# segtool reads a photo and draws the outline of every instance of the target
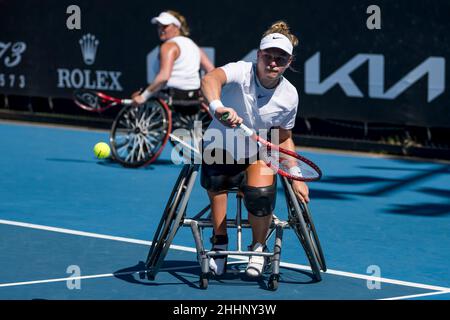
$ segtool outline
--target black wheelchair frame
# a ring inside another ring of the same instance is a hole
[[[190,196],[199,171],[200,164],[184,164],[170,195],[161,219],[155,232],[146,262],[146,271],[140,274],[142,278],[146,276],[150,280],[154,280],[162,265],[175,236],[180,227],[190,227],[196,243],[197,258],[201,267],[199,288],[207,289],[210,276],[208,261],[209,257],[220,254],[243,256],[249,256],[256,253],[241,250],[241,237],[243,228],[251,228],[248,220],[242,218],[241,212],[242,204],[242,197],[237,189],[229,191],[236,193],[237,203],[237,213],[234,219],[227,219],[227,227],[237,229],[237,251],[222,251],[218,252],[206,250],[203,244],[203,228],[212,228],[210,217],[206,215],[210,212],[210,205],[207,206],[191,218],[185,217]],[[288,221],[282,221],[275,214],[266,239],[269,239],[275,231],[276,236],[273,251],[258,253],[258,255],[266,257],[272,269],[267,285],[270,290],[277,290],[280,277],[280,261],[283,229],[292,229],[298,238],[305,252],[310,264],[313,276],[316,281],[321,281],[321,271],[326,272],[327,269],[324,256],[312,218],[311,212],[306,204],[299,202],[294,193],[289,180],[284,177],[280,177],[284,189],[288,211]]]

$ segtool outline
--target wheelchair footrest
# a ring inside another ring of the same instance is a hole
[[[258,256],[271,257],[275,255],[277,253],[269,252],[264,252],[244,251],[207,251],[206,250],[205,255],[209,257],[215,256],[226,255],[246,256],[253,256],[251,255]]]

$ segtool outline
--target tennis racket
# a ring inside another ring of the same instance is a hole
[[[185,163],[192,164],[201,164],[202,162],[202,158],[201,154],[196,145],[191,142],[191,143],[185,141],[179,137],[174,135],[175,134],[169,134],[169,136],[174,143],[175,141],[175,149],[177,149],[178,153],[182,156]]]
[[[322,177],[322,173],[319,167],[310,160],[293,151],[285,149],[266,140],[257,135],[254,131],[243,124],[239,124],[237,128],[242,135],[250,137],[257,142],[260,149],[259,153],[266,165],[280,175],[290,179],[301,181],[314,181],[318,180]],[[230,113],[224,113],[221,118],[222,121],[226,121]]]
[[[101,92],[90,90],[81,89],[74,92],[73,97],[76,104],[81,108],[88,111],[100,113],[112,107],[119,105],[128,105],[132,104],[132,99],[121,99],[112,97],[105,94]]]

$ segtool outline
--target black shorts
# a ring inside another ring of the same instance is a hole
[[[246,170],[249,165],[247,164],[209,164],[202,163],[201,170],[201,184],[206,190],[214,192],[218,192],[236,188],[240,188],[240,187],[244,182],[246,178]]]
[[[201,100],[201,93],[200,89],[188,90],[184,90],[173,88],[167,88],[162,90],[161,89],[161,93],[169,97],[171,102],[170,106],[172,111],[186,115],[191,115],[196,114],[200,111],[201,105],[200,98]],[[186,102],[190,101],[194,102],[198,102],[198,104],[191,104],[188,106],[181,104],[177,104],[177,101],[181,101]]]
[[[218,192],[236,188],[240,188],[242,184],[246,182],[246,170],[255,159],[246,159],[239,162],[235,161],[230,161],[232,158],[230,154],[223,150],[223,160],[220,164],[216,163],[209,164],[205,163],[203,158],[201,169],[201,183],[202,187],[209,191]],[[214,149],[212,156],[214,156]]]

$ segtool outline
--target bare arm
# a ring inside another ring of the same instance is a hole
[[[160,69],[158,73],[153,81],[146,89],[143,94],[133,97],[133,101],[137,104],[142,104],[147,100],[149,96],[159,91],[165,86],[169,79],[171,75],[174,63],[180,54],[180,50],[177,44],[172,42],[167,42],[162,44],[160,50]]]
[[[294,192],[300,201],[308,203],[310,201],[309,196],[309,189],[305,182],[301,181],[293,180],[292,185]],[[280,147],[285,149],[290,150],[295,152],[295,145],[292,138],[292,131],[287,129],[279,128],[279,135]],[[295,161],[293,165],[296,165]]]
[[[180,50],[177,44],[173,42],[167,42],[162,44],[160,50],[160,71],[156,76],[154,80],[147,88],[148,91],[153,92],[159,91],[168,81],[172,72],[173,66],[175,61],[180,54]]]
[[[290,150],[295,152],[295,145],[292,138],[292,131],[290,130],[285,129],[281,128],[278,128],[279,132],[280,147],[284,148],[285,149]]]
[[[229,107],[225,107],[220,100],[221,95],[222,87],[226,84],[227,80],[225,72],[220,68],[216,68],[205,76],[202,80],[201,85],[201,89],[204,96],[207,100],[209,102],[210,110],[218,120],[221,120],[222,115],[226,113],[230,113],[225,123],[231,127],[235,127],[242,122],[242,118],[239,117],[235,111],[235,110]]]
[[[200,64],[202,69],[207,73],[212,72],[210,71],[214,70],[214,65],[210,60],[204,51],[205,50],[200,49]]]
[[[216,68],[204,76],[201,83],[201,89],[204,96],[209,103],[215,100],[220,100],[221,92],[222,88],[226,83],[227,80],[225,72],[220,68]]]

